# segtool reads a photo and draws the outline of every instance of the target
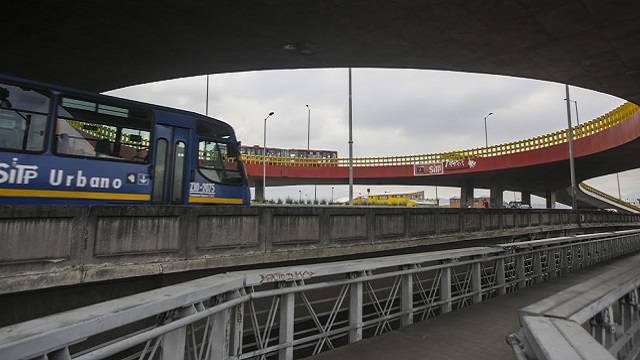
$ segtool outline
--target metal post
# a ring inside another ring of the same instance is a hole
[[[435,191],[436,203],[438,209],[439,207],[439,203],[438,190],[438,186],[435,186]]]
[[[180,360],[184,359],[185,351],[187,328],[184,326],[163,335],[161,342],[162,354],[161,359],[173,359]],[[175,317],[178,318],[184,317],[192,314],[196,312],[195,307],[192,305],[176,311]]]
[[[308,104],[306,106],[308,110],[308,134],[307,149],[309,152],[310,148],[310,108]]]
[[[206,91],[205,110],[205,115],[208,116],[209,102],[209,75],[207,75],[206,78]]]
[[[402,275],[401,284],[401,312],[403,313],[401,316],[401,326],[403,327],[411,325],[413,322],[413,273]],[[408,268],[415,268],[415,265],[414,265]]]
[[[574,156],[573,135],[573,131],[571,119],[569,87],[567,83],[565,86],[566,92],[566,105],[567,109],[568,131],[569,156],[570,164],[571,188],[572,203],[572,207],[576,213],[578,224],[580,223],[577,204],[576,199],[576,184],[575,169]]]
[[[331,187],[331,202],[333,205],[334,199],[334,187]]]
[[[353,205],[353,150],[352,127],[352,69],[349,67],[348,71],[349,105],[349,205]]]
[[[262,184],[263,188],[263,202],[266,202],[266,127],[268,116],[264,119],[263,140],[263,160],[262,158],[263,164],[263,180]]]
[[[533,255],[533,276],[534,282],[538,283],[543,281],[544,279],[542,272],[542,255],[541,251],[536,251]]]
[[[577,101],[574,100],[573,102],[575,106],[576,118],[577,123],[578,127],[580,125],[579,118],[578,110]]]
[[[232,309],[225,309],[213,315],[212,338],[211,336],[212,342],[211,346],[212,350],[211,357],[212,360],[225,360],[229,358],[229,352],[231,340],[231,335],[230,331],[231,325],[231,316]]]
[[[441,268],[440,290],[441,312],[442,314],[452,312],[451,289],[451,267],[447,267],[442,269]]]
[[[295,293],[289,293],[287,294],[281,295],[280,306],[279,337],[279,345],[285,345],[285,347],[279,350],[279,360],[292,360],[293,358],[294,323],[295,316],[294,312],[295,302]]]
[[[485,147],[489,148],[488,147],[488,143],[487,126],[487,118],[492,115],[494,114],[492,113],[490,113],[484,117],[484,121],[485,135]]]
[[[618,193],[620,201],[621,199],[621,190],[620,186],[619,173],[616,173],[617,183]]]
[[[349,343],[356,342],[362,340],[362,319],[363,297],[363,282],[357,282],[350,285],[349,312],[349,324],[350,328],[349,333]]]
[[[481,272],[481,262],[479,261],[471,264],[472,290],[473,293],[472,298],[473,303],[476,304],[482,302],[482,288],[481,281],[482,283]]]
[[[504,295],[506,294],[506,290],[505,267],[505,260],[504,258],[500,258],[496,260],[495,268],[496,276],[496,285],[499,286],[498,291],[498,295]]]
[[[518,254],[514,254],[514,260],[516,263],[516,276],[518,284],[518,288],[522,288],[526,286],[527,283],[525,267],[525,255]]]
[[[310,106],[307,104],[306,106],[308,110],[308,134],[307,149],[309,153],[310,147]],[[317,200],[317,184],[314,184],[314,205]]]
[[[267,119],[274,114],[274,112],[270,112],[264,120],[263,139],[263,175],[263,184],[262,182],[263,190],[263,197],[265,198],[262,200],[266,202],[266,149],[266,133]]]

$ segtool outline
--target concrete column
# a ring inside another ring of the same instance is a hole
[[[362,318],[363,296],[363,282],[358,282],[350,285],[349,312],[349,323],[350,327],[349,334],[349,343],[356,342],[362,340]]]
[[[468,208],[473,206],[474,196],[474,188],[471,184],[466,184],[461,187],[461,194],[460,207],[463,208]]]
[[[527,204],[527,205],[531,206],[531,193],[529,192],[523,192],[525,191],[521,192],[521,200],[523,204]]]
[[[414,294],[413,289],[413,274],[402,274],[401,291],[401,309],[402,313],[400,320],[403,327],[411,325],[413,322],[413,298]],[[415,265],[403,268],[404,269],[411,269],[415,268]]]
[[[546,208],[549,209],[555,209],[556,207],[556,193],[552,191],[547,191],[546,194]]]
[[[262,179],[258,179],[254,180],[255,185],[254,198],[255,201],[263,202],[265,200],[265,196],[264,192]]]
[[[294,321],[295,317],[294,311],[295,299],[295,293],[289,293],[287,294],[281,295],[280,304],[279,340],[279,345],[285,345],[285,347],[280,349],[278,359],[281,360],[292,360],[293,358]]]
[[[440,299],[442,302],[440,306],[441,308],[441,313],[447,313],[452,311],[451,288],[451,269],[452,268],[449,267],[441,269],[440,288]]]
[[[504,201],[503,200],[503,189],[499,187],[492,187],[490,190],[490,207],[493,208],[503,208]]]

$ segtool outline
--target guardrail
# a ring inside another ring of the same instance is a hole
[[[579,223],[574,211],[555,209],[451,209],[384,207],[307,207],[271,206],[255,207],[106,206],[0,206],[0,294],[118,279],[214,268],[348,255],[486,238],[523,236],[559,232],[575,229],[612,228],[617,230],[640,225],[640,214],[618,214],[600,211],[582,211]]]
[[[548,147],[568,142],[567,130],[561,130],[527,139],[480,148],[429,154],[398,156],[353,158],[353,166],[383,166],[420,164],[445,161],[506,155]],[[640,110],[639,106],[632,103],[625,103],[617,108],[597,118],[579,125],[573,128],[574,139],[584,138],[615,126],[629,119]],[[300,166],[321,167],[338,166],[343,167],[349,165],[349,158],[326,159],[308,158],[293,158],[253,155],[246,154],[242,156],[243,161],[249,164],[262,164],[266,157],[267,164],[278,166]]]
[[[53,359],[250,359],[276,356],[283,360],[311,355],[368,337],[376,336],[412,323],[457,310],[584,267],[640,250],[640,230],[584,235],[508,244],[322,264],[238,272],[208,277],[34,320],[0,329],[0,359],[28,359],[38,357]]]
[[[636,212],[636,213],[640,213],[640,208],[630,203],[617,198],[595,188],[589,185],[584,182],[579,183],[579,188],[585,192],[594,194],[605,199],[605,200],[618,205],[622,207],[630,209]]]
[[[524,360],[571,359],[598,360],[613,360],[636,359],[640,354],[640,269],[637,265],[640,260],[639,255],[609,265],[607,271],[591,279],[524,308],[520,312],[521,329],[509,338],[517,357]]]

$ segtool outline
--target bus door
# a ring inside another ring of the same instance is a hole
[[[188,197],[189,174],[188,167],[190,162],[188,161],[189,137],[190,129],[178,127],[156,124],[156,141],[154,161],[152,172],[153,174],[153,187],[152,202],[158,204],[181,204],[185,203]]]

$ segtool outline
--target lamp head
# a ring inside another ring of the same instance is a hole
[[[271,112],[267,115],[270,116],[274,115],[274,112]]]

